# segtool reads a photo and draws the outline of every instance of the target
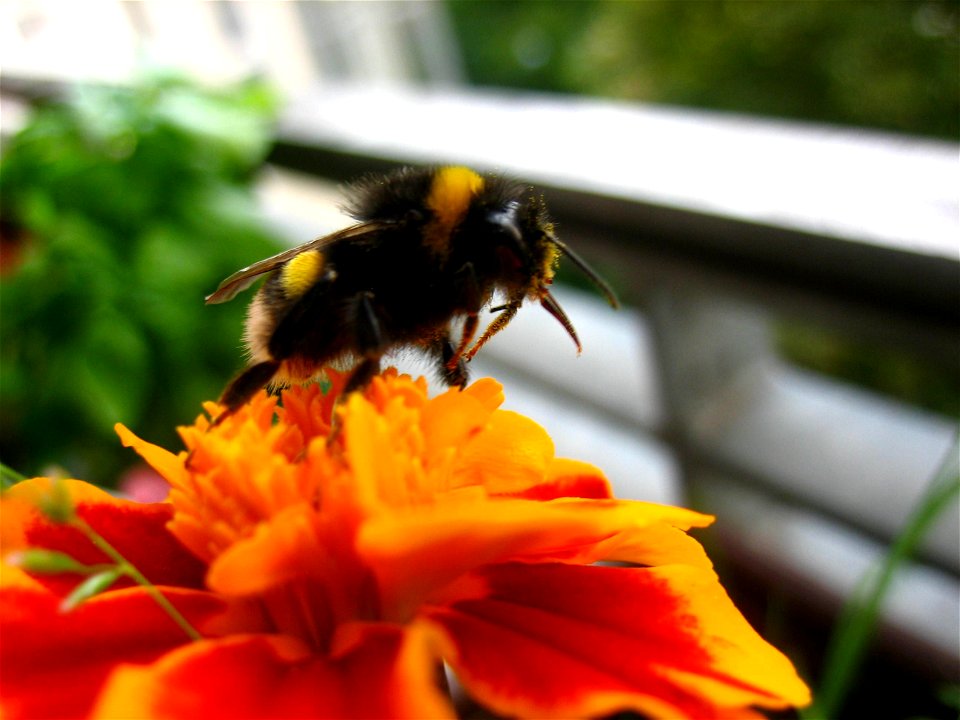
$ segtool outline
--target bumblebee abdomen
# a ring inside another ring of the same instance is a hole
[[[294,352],[295,333],[299,331],[307,318],[290,317],[291,312],[303,317],[305,309],[303,305],[306,298],[317,293],[317,287],[331,284],[335,275],[324,253],[318,249],[299,254],[271,273],[250,304],[245,325],[244,340],[252,361],[282,360]],[[322,304],[322,300],[313,300],[312,305]]]
[[[285,295],[292,300],[302,297],[320,278],[324,270],[325,262],[324,254],[318,250],[313,250],[297,255],[285,264],[279,271],[279,282]]]

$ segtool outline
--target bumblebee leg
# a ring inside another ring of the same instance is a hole
[[[330,446],[338,440],[342,431],[340,408],[344,406],[350,394],[366,387],[370,382],[380,371],[380,356],[364,358],[355,368],[336,401],[332,416],[330,431],[325,442]]]
[[[380,357],[363,359],[353,371],[342,392],[341,398],[346,398],[346,396],[353,392],[364,388],[372,379],[376,375],[380,372]]]
[[[380,324],[373,305],[374,294],[368,291],[357,295],[354,319],[354,329],[357,349],[363,358],[354,370],[343,391],[343,397],[354,391],[365,387],[380,370],[380,359],[386,347]]]
[[[248,401],[254,394],[268,383],[280,368],[281,362],[277,360],[270,360],[258,363],[249,367],[233,380],[224,391],[219,399],[219,403],[225,406],[225,410],[215,419],[214,425],[218,424]]]
[[[462,354],[458,356],[448,336],[442,336],[435,341],[434,350],[439,358],[442,377],[447,386],[456,386],[461,387],[465,386],[468,380],[468,374]]]
[[[379,357],[384,352],[385,344],[379,321],[372,303],[374,296],[372,292],[367,291],[357,295],[354,319],[354,330],[356,338],[356,346],[361,355],[367,358],[374,356]]]
[[[466,350],[476,333],[479,312],[483,304],[483,299],[473,264],[468,262],[457,272],[463,279],[462,285],[467,312],[460,340],[455,351],[451,352],[444,350],[443,356],[445,369],[448,376],[457,372],[458,365],[462,365],[462,359]],[[449,384],[461,385],[465,383],[453,381]],[[449,347],[449,341],[444,339],[445,344]],[[465,371],[462,378],[465,382]]]
[[[483,345],[504,328],[511,321],[518,311],[522,303],[522,297],[501,306],[501,312],[487,328],[483,335],[477,341],[465,354],[465,359],[470,362]]]

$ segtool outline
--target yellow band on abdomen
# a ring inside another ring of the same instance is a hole
[[[293,298],[301,296],[307,292],[311,286],[317,282],[323,270],[324,262],[324,255],[316,249],[299,254],[286,263],[282,271],[281,283],[286,297]]]

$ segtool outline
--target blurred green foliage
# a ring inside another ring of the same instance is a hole
[[[798,365],[866,387],[874,389],[934,412],[960,419],[960,378],[954,359],[937,361],[850,338],[823,328],[791,321],[782,321],[776,325],[776,343],[780,353]]]
[[[202,300],[226,274],[276,251],[279,243],[259,221],[250,183],[268,148],[277,103],[265,85],[252,81],[226,90],[202,90],[178,78],[153,78],[135,89],[78,87],[65,102],[40,106],[26,126],[5,145],[0,163],[0,205],[3,223],[3,275],[0,287],[0,451],[4,462],[26,473],[39,473],[48,463],[61,466],[72,475],[112,484],[119,469],[135,460],[129,450],[121,448],[112,428],[120,421],[153,441],[173,447],[175,425],[193,420],[202,399],[215,397],[242,363],[239,347],[244,303],[205,308]]]
[[[448,0],[471,82],[477,84],[586,94],[861,126],[951,138],[960,137],[960,5],[956,0],[877,0],[852,2],[827,0],[646,0],[638,3],[613,0],[569,0],[565,2],[479,2],[475,0]]]

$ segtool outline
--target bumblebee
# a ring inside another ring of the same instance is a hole
[[[364,387],[379,370],[383,354],[408,345],[432,355],[446,384],[462,386],[467,382],[466,363],[515,316],[525,298],[537,301],[565,328],[580,352],[581,346],[573,325],[549,290],[560,255],[565,255],[588,276],[613,308],[619,306],[611,288],[556,236],[542,198],[528,187],[491,174],[480,174],[464,167],[403,168],[385,175],[366,176],[349,187],[345,210],[357,223],[246,267],[226,278],[206,300],[207,305],[229,301],[263,274],[270,274],[249,305],[244,337],[251,364],[227,386],[220,399],[226,417],[265,386],[278,387],[315,378],[325,365],[353,368],[344,393]],[[496,295],[505,301],[490,309],[498,315],[475,342],[480,312]],[[462,319],[460,338],[454,339],[451,325]]]

